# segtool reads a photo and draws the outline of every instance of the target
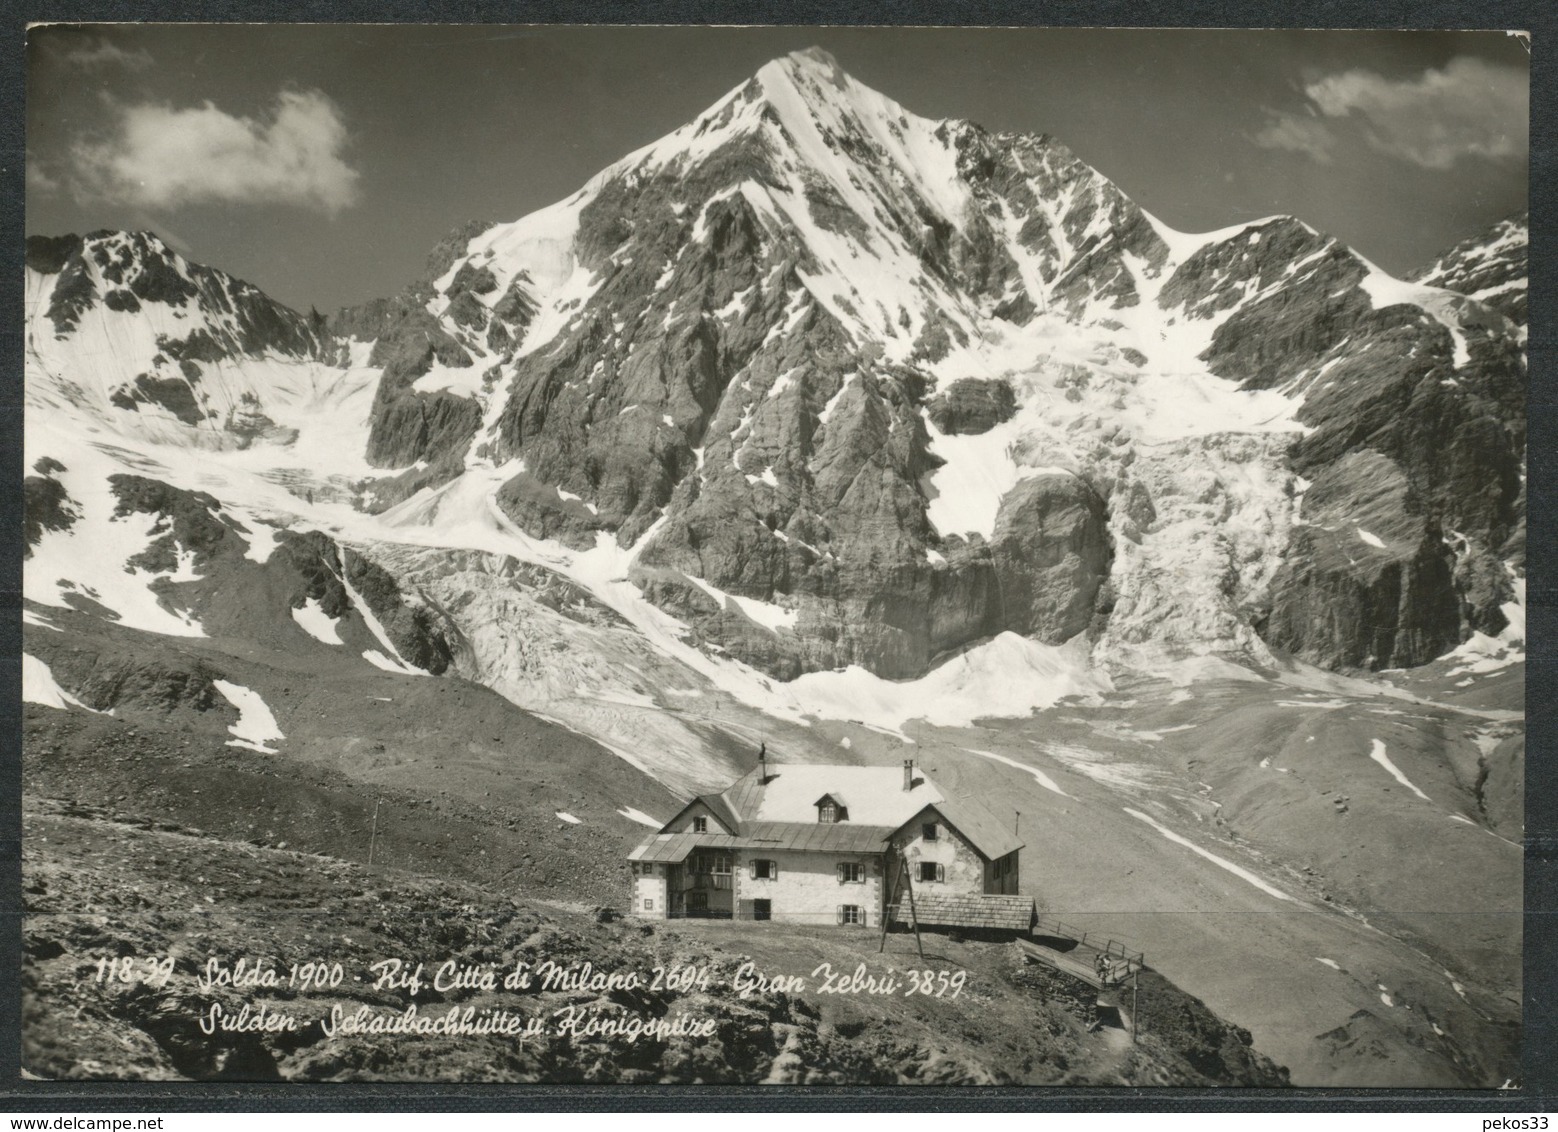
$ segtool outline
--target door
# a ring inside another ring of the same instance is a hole
[[[753,901],[753,920],[766,921],[771,919],[771,901],[768,899],[757,899]]]

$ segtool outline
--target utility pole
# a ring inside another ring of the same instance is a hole
[[[1139,1025],[1139,977],[1140,967],[1138,964],[1133,972],[1131,1020],[1131,1033],[1132,1043],[1136,1044]]]
[[[893,910],[896,906],[896,898],[901,887],[907,890],[909,905],[909,917],[915,935],[917,949],[920,959],[924,959],[923,946],[919,928],[907,858],[900,846],[897,850],[896,861],[890,862],[889,867],[896,863],[897,868],[890,891],[888,902],[884,909],[882,937],[879,946],[879,953],[885,951],[885,944]]]
[[[888,888],[887,897],[883,907],[881,939],[879,943],[879,954],[885,951],[886,940],[892,916],[896,907],[896,902],[901,879],[896,867],[897,863],[891,856],[886,856],[885,865],[891,877],[891,883]]]
[[[900,855],[904,870],[904,878],[909,899],[911,921],[915,935],[917,949],[920,959],[924,960],[923,948],[915,906],[912,877],[909,876],[907,859],[900,849]]]
[[[382,800],[376,799],[372,819],[372,826],[370,840],[370,850],[367,863],[370,867],[373,863],[376,844],[376,838],[379,808]]]

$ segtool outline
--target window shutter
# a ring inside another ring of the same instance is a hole
[[[844,920],[844,905],[839,905],[836,909],[836,923],[843,924]]]
[[[836,865],[836,875],[838,883],[844,883],[844,865],[840,863]],[[840,906],[840,916],[842,916],[842,906]]]
[[[778,867],[777,860],[773,860],[769,862],[769,879],[778,880]]]
[[[749,875],[750,879],[757,879],[758,875],[758,864],[756,860],[749,862]]]
[[[945,870],[943,865],[939,864],[936,867],[936,879],[939,883],[945,880]]]

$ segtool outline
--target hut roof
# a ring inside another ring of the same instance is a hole
[[[915,894],[914,912],[919,924],[977,929],[996,929],[1028,932],[1037,921],[1037,908],[1032,896],[989,894]],[[893,922],[909,923],[909,902],[906,897],[894,907]]]

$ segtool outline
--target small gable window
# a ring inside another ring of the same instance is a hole
[[[934,841],[938,840],[938,825],[934,822],[929,822],[922,825],[922,839],[925,841]]]
[[[945,880],[944,866],[938,863],[921,861],[919,865],[919,879],[923,882],[940,882]]]
[[[708,821],[707,817],[701,816],[692,818],[692,832],[697,833],[706,833],[708,829]]]

